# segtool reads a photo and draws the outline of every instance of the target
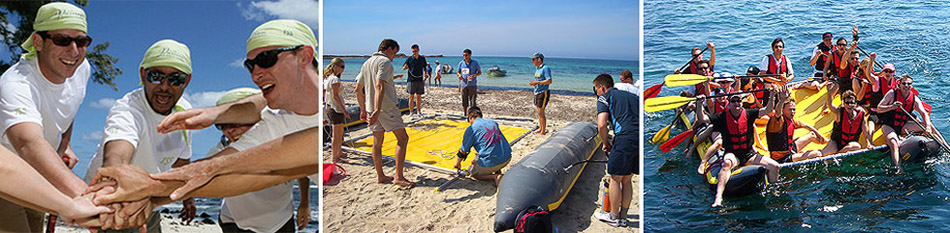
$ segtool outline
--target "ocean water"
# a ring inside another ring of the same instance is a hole
[[[545,64],[552,70],[553,82],[549,88],[556,93],[583,95],[594,95],[591,91],[591,83],[596,76],[602,73],[610,74],[614,78],[615,82],[619,82],[619,73],[627,68],[633,72],[635,78],[639,76],[638,61],[566,58],[545,57]],[[528,57],[486,57],[473,55],[472,59],[478,61],[484,74],[478,77],[478,87],[486,89],[503,89],[534,90],[528,83],[533,80],[536,68]],[[452,65],[453,74],[442,74],[442,85],[457,86],[459,82],[456,75],[458,62],[462,61],[462,57],[448,56],[444,57],[426,57],[427,61],[434,67],[436,59],[442,64]],[[366,58],[357,58],[353,59],[344,59],[346,67],[340,80],[354,81],[362,65]],[[497,66],[501,69],[507,71],[507,77],[488,77],[486,71],[493,66]],[[395,58],[393,62],[396,74],[407,74],[408,70],[401,70],[406,58]],[[406,83],[406,76],[395,81],[398,83]],[[324,64],[329,64],[330,59],[324,59]]]
[[[780,36],[785,40],[784,54],[790,57],[797,77],[810,76],[814,68],[808,65],[814,46],[821,41],[821,34],[827,31],[851,41],[851,24],[857,24],[861,32],[859,46],[868,52],[876,52],[880,63],[895,63],[898,75],[908,74],[915,78],[914,86],[920,91],[922,99],[933,106],[932,122],[945,134],[950,133],[948,91],[942,88],[950,79],[947,75],[950,71],[950,23],[946,20],[950,15],[950,2],[889,1],[885,3],[860,1],[771,2],[755,1],[691,1],[683,2],[661,1],[644,1],[644,83],[648,86],[662,82],[663,77],[689,60],[689,50],[693,47],[705,47],[704,42],[715,42],[717,50],[716,70],[742,74],[749,65],[757,65],[765,54],[771,53],[770,42]],[[767,187],[762,193],[739,198],[725,198],[725,208],[710,208],[714,195],[695,171],[698,160],[682,158],[682,146],[666,154],[660,154],[658,149],[646,143],[644,162],[644,219],[645,231],[744,231],[791,232],[806,231],[827,232],[832,231],[855,232],[871,231],[928,232],[950,230],[950,161],[946,152],[923,163],[906,167],[908,174],[899,176],[886,168],[891,162],[876,154],[844,161],[841,166],[820,165],[803,168],[783,169],[780,181]],[[650,138],[673,118],[673,111],[646,114],[644,129],[644,138]],[[659,96],[674,95],[685,88],[664,87]],[[684,130],[673,129],[672,136]]]

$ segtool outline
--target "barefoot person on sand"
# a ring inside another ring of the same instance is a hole
[[[343,133],[344,129],[343,125],[346,119],[350,117],[346,110],[342,95],[342,85],[339,81],[339,77],[345,69],[345,63],[343,59],[338,58],[334,58],[331,62],[324,70],[324,88],[325,96],[324,100],[326,104],[325,111],[332,126],[332,138],[331,142],[332,154],[332,163],[339,163],[345,162],[342,158],[342,151],[341,147],[343,142]]]
[[[15,153],[65,195],[71,198],[78,197],[88,185],[70,170],[79,161],[70,147],[73,121],[85,96],[86,86],[91,73],[90,64],[86,59],[86,48],[92,43],[92,38],[88,37],[85,11],[72,4],[57,2],[43,5],[37,10],[32,34],[21,46],[27,51],[17,63],[7,69],[0,77],[0,100],[2,104],[0,114],[0,144],[11,152]],[[38,232],[43,230],[43,213],[0,198],[0,232]]]
[[[550,93],[549,86],[553,81],[550,68],[545,65],[543,60],[544,56],[542,53],[538,52],[531,55],[531,61],[537,69],[534,76],[535,80],[530,81],[529,84],[534,87],[534,104],[537,110],[539,123],[539,128],[536,134],[543,135],[546,133],[546,121],[545,110],[550,98]]]
[[[494,181],[496,186],[499,184],[502,177],[501,169],[507,166],[511,159],[511,146],[505,137],[501,132],[497,123],[493,120],[482,118],[482,111],[477,107],[472,107],[468,112],[468,121],[471,125],[464,132],[462,141],[462,145],[457,154],[457,162],[455,166],[456,170],[461,168],[461,163],[470,153],[473,146],[478,153],[477,157],[473,159],[469,171],[472,177],[479,180],[487,180]]]
[[[626,215],[632,201],[633,186],[632,181],[632,174],[639,174],[639,129],[638,129],[640,113],[639,107],[640,101],[638,95],[613,88],[614,81],[609,74],[601,74],[596,77],[593,82],[595,94],[597,95],[597,113],[599,138],[603,139],[603,151],[608,152],[607,173],[609,174],[611,191],[609,195],[611,213],[601,212],[594,213],[597,218],[613,226],[628,226]],[[608,140],[608,120],[611,124],[614,132],[613,143]]]
[[[372,154],[377,176],[377,183],[385,183],[391,181],[395,184],[403,186],[411,186],[415,184],[406,179],[403,174],[405,161],[406,149],[409,139],[400,111],[397,106],[397,102],[392,65],[392,60],[400,49],[398,43],[391,39],[385,39],[380,44],[377,51],[361,66],[361,71],[357,78],[356,94],[361,111],[360,118],[365,120],[369,125],[369,129],[373,131],[374,140]],[[386,132],[393,132],[397,139],[397,146],[395,156],[395,177],[386,176],[382,167],[382,146]]]

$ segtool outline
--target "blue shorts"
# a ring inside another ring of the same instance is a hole
[[[614,137],[611,150],[608,156],[607,169],[607,173],[611,175],[624,175],[639,174],[639,150],[638,135],[618,135]]]

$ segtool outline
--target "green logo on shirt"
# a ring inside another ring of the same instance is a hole
[[[27,108],[23,107],[15,109],[16,114],[19,115],[25,115],[27,111]]]

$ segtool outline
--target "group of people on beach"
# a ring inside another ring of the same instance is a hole
[[[862,49],[858,47],[858,28],[853,26],[851,44],[843,37],[835,40],[830,32],[821,34],[822,41],[816,45],[810,62],[815,68],[813,76],[803,81],[790,83],[795,77],[791,59],[783,54],[785,44],[781,37],[771,42],[772,53],[765,55],[758,66],[751,66],[743,76],[714,72],[715,58],[715,47],[713,43],[706,43],[712,54],[709,60],[702,58],[702,50],[695,48],[691,50],[692,59],[688,64],[688,68],[675,73],[704,75],[709,79],[690,88],[683,95],[697,97],[692,107],[697,118],[692,127],[698,131],[696,141],[685,150],[687,157],[694,153],[700,141],[708,139],[714,143],[705,151],[700,151],[701,163],[697,171],[702,174],[713,165],[707,163],[708,159],[723,149],[716,166],[721,166],[713,208],[721,205],[723,192],[733,169],[747,165],[763,165],[767,170],[769,183],[776,181],[781,164],[874,147],[872,135],[879,125],[890,149],[890,157],[898,173],[903,173],[898,152],[901,132],[924,132],[930,134],[936,131],[930,121],[929,112],[913,87],[913,78],[907,74],[895,79],[896,66],[889,63],[882,66],[880,73],[873,70],[877,53],[865,54],[869,57],[861,61]],[[814,127],[797,119],[795,100],[790,92],[795,89],[827,90],[822,114],[836,114],[834,128],[830,135],[825,135]],[[761,155],[754,147],[762,145],[755,129],[755,119],[767,119],[765,149],[770,155]],[[827,143],[822,150],[802,150],[810,143]],[[809,133],[796,138],[793,131],[799,128],[807,129]],[[917,121],[910,113],[915,110],[922,116],[919,125],[910,121]],[[841,97],[841,106],[833,103],[834,97]]]
[[[220,226],[226,232],[254,231],[259,232],[292,231],[305,227],[310,218],[308,175],[317,173],[317,121],[318,104],[300,99],[317,99],[318,66],[316,58],[317,43],[312,29],[297,20],[272,20],[257,27],[248,38],[245,65],[259,89],[238,89],[230,91],[213,107],[192,109],[190,104],[181,97],[192,77],[191,53],[187,45],[171,39],[157,41],[147,49],[138,71],[142,87],[128,93],[111,107],[97,152],[90,165],[84,181],[70,170],[79,160],[69,147],[75,116],[84,98],[92,67],[85,57],[92,38],[88,36],[85,11],[69,3],[54,2],[43,5],[37,12],[31,35],[22,45],[26,53],[0,77],[0,102],[4,103],[0,112],[0,132],[2,136],[0,175],[6,185],[0,188],[0,232],[38,232],[43,230],[45,212],[62,217],[66,222],[103,230],[137,228],[141,231],[161,232],[161,217],[152,209],[174,201],[183,201],[182,219],[189,221],[195,217],[195,203],[191,197],[226,197],[221,209]],[[221,144],[200,161],[191,161],[191,131],[213,125],[224,133]],[[300,181],[301,203],[294,221],[291,179]]]
[[[377,176],[376,183],[390,183],[403,186],[415,185],[403,175],[407,145],[409,140],[398,104],[394,80],[404,75],[394,75],[392,61],[401,48],[395,40],[385,39],[379,45],[376,52],[362,64],[360,71],[356,78],[356,96],[360,111],[360,119],[366,121],[373,136],[372,157]],[[621,82],[615,85],[611,76],[607,74],[601,74],[594,79],[594,92],[598,96],[597,109],[598,128],[601,138],[608,138],[608,127],[614,130],[614,141],[604,140],[603,150],[610,153],[608,167],[612,186],[616,192],[610,193],[611,199],[612,212],[598,214],[598,218],[615,226],[625,225],[626,213],[632,199],[632,174],[638,173],[639,167],[638,147],[639,91],[629,69],[621,72]],[[499,129],[498,123],[493,120],[483,118],[483,112],[477,105],[477,77],[482,74],[479,63],[472,59],[472,50],[465,49],[456,74],[458,78],[463,111],[470,125],[463,134],[461,147],[456,154],[455,169],[461,169],[462,163],[471,153],[473,148],[478,152],[467,173],[476,179],[493,181],[497,186],[503,176],[501,170],[511,162],[511,146]],[[331,151],[333,163],[342,163],[342,138],[344,120],[350,117],[345,108],[339,76],[343,73],[345,65],[343,59],[335,58],[325,68],[324,78],[326,107],[332,129]],[[544,111],[550,99],[549,85],[553,82],[551,69],[544,64],[544,55],[538,51],[529,58],[536,69],[534,77],[528,84],[534,87],[534,104],[538,112],[539,126],[538,134],[545,134],[546,119]],[[414,44],[411,48],[414,54],[407,59],[403,67],[410,75],[406,88],[410,96],[411,119],[413,114],[421,114],[421,96],[424,92],[424,70],[425,58],[419,54],[419,46]],[[393,177],[385,175],[382,165],[382,146],[386,132],[393,132],[397,140],[395,154],[395,173]]]

